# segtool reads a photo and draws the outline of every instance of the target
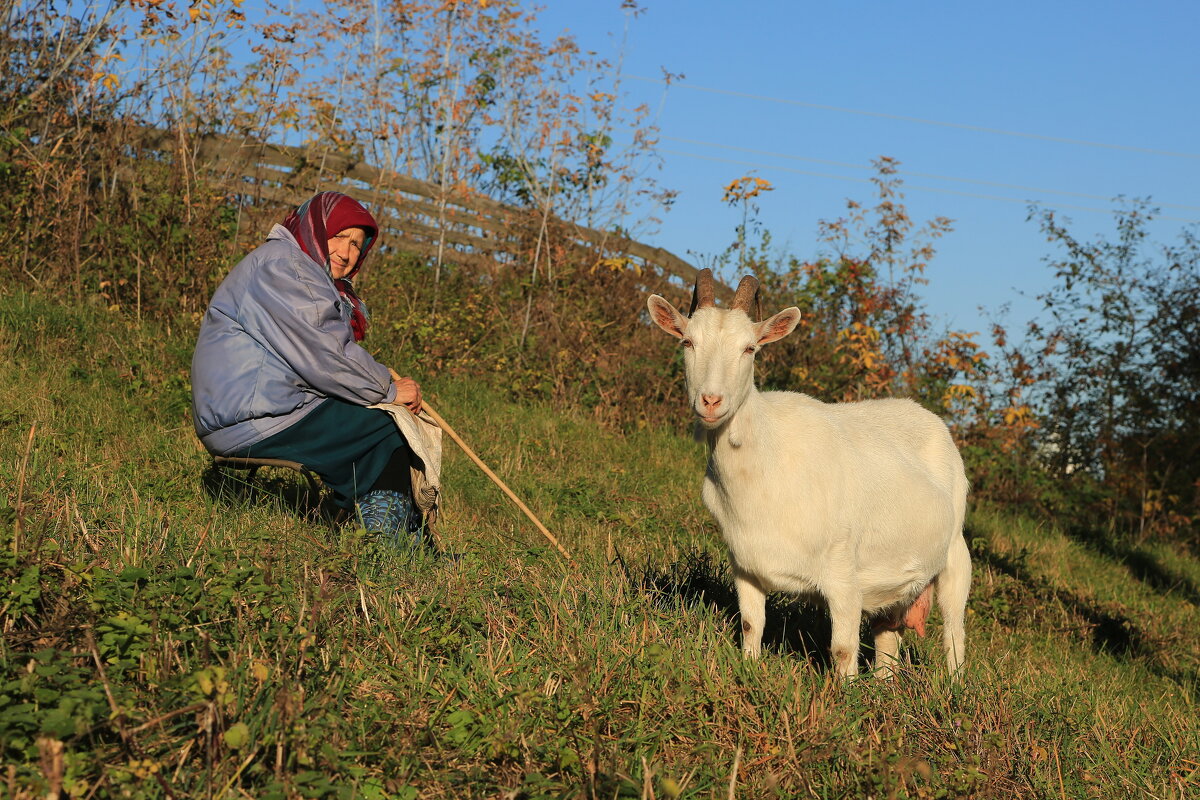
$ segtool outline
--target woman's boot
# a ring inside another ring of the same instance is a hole
[[[385,489],[376,489],[361,496],[356,504],[361,527],[369,533],[374,534],[397,546],[416,545],[422,544],[424,538],[420,512],[416,509],[411,497],[400,491]]]

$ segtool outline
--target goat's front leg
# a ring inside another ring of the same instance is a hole
[[[862,602],[861,593],[855,588],[840,586],[834,590],[825,592],[830,612],[832,632],[831,639],[831,654],[834,667],[841,677],[851,677],[858,674],[859,635],[862,612]]]
[[[735,568],[734,573],[734,583],[738,599],[742,633],[742,649],[745,657],[756,658],[760,655],[762,638],[765,625],[765,616],[766,594],[756,580]]]

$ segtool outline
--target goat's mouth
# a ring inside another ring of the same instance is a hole
[[[704,425],[709,428],[713,428],[717,427],[725,421],[726,414],[723,412],[711,416],[702,414],[698,412],[696,413],[697,419]]]

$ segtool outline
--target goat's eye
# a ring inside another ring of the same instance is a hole
[[[686,348],[692,348],[694,343],[689,339],[684,339],[681,341],[681,345]]]
[[[744,353],[747,354],[752,355],[757,352],[757,349],[754,345],[750,345],[745,348]]]

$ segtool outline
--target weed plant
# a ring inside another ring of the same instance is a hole
[[[1196,723],[1200,562],[1166,545],[1112,553],[1002,508],[976,507],[968,523],[975,575],[968,620],[969,662],[960,684],[945,675],[935,611],[930,639],[905,642],[905,666],[895,681],[835,679],[826,664],[828,626],[823,609],[788,597],[772,597],[767,653],[754,663],[740,658],[732,587],[719,537],[697,497],[704,454],[675,418],[620,435],[581,415],[511,402],[501,390],[461,377],[425,380],[440,411],[554,531],[580,564],[572,570],[462,454],[448,448],[440,545],[462,557],[453,562],[381,549],[348,527],[305,513],[289,474],[265,476],[252,491],[213,476],[189,426],[187,372],[193,330],[130,323],[107,312],[13,293],[0,302],[0,627],[0,794],[10,797],[719,798],[734,797],[1184,797],[1196,794],[1200,737]]]

